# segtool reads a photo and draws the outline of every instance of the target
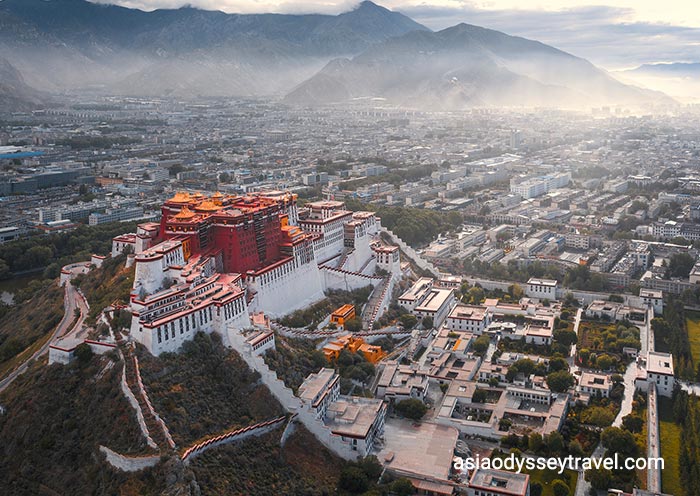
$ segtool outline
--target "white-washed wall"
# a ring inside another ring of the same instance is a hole
[[[126,367],[124,364],[120,384],[121,389],[127,400],[134,409],[136,413],[138,424],[148,444],[151,448],[157,449],[157,446],[151,437],[145,422],[144,417],[139,404],[130,388],[129,387],[126,380]]]

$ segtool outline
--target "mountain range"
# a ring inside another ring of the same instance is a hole
[[[46,97],[26,84],[22,76],[17,69],[4,59],[0,59],[0,108],[10,112],[21,111],[27,111],[43,104]]]
[[[244,97],[277,96],[292,104],[321,104],[342,102],[365,97],[386,99],[393,103],[426,108],[454,109],[482,105],[537,105],[560,106],[671,101],[666,96],[623,84],[585,60],[543,44],[465,23],[435,33],[402,14],[365,1],[349,12],[337,15],[230,14],[187,7],[149,12],[80,0],[1,0],[0,5],[0,56],[33,87],[46,92],[71,92],[88,90],[142,96],[229,96]]]
[[[653,87],[682,102],[693,103],[700,101],[700,62],[675,62],[673,63],[662,63],[644,64],[636,68],[616,72],[615,76],[620,80],[647,87]]]

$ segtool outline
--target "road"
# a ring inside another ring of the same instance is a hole
[[[575,360],[577,349],[577,345],[574,343],[571,347],[570,353],[567,359],[571,374],[575,374],[579,369],[575,362]],[[578,332],[583,311],[580,307],[577,311],[575,318],[573,331],[575,332],[578,338]]]
[[[632,361],[628,366],[623,377],[624,390],[621,407],[612,425],[619,428],[622,424],[622,418],[632,413],[632,406],[635,389],[635,379],[638,373],[639,367],[636,361]]]
[[[84,298],[70,282],[66,281],[64,288],[64,313],[63,317],[51,335],[35,353],[0,381],[0,392],[4,391],[17,377],[26,371],[30,363],[47,353],[50,346],[57,338],[65,336],[70,333],[81,328],[88,311],[87,303]],[[65,268],[71,271],[71,277],[79,273],[83,273],[88,270],[85,264],[74,264]],[[74,326],[71,325],[75,317],[75,309],[80,308],[80,317]]]

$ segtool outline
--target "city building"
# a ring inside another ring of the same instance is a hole
[[[546,299],[553,300],[557,299],[558,282],[555,280],[531,278],[526,282],[525,293],[528,297],[533,298]]]
[[[356,397],[348,397],[340,395],[340,387],[339,376],[333,369],[323,368],[319,372],[310,374],[299,388],[298,395],[304,409],[321,421],[330,430],[335,442],[346,447],[350,451],[357,452],[358,457],[364,457],[370,454],[374,448],[376,440],[384,433],[384,421],[386,413],[386,404],[381,400]]]
[[[445,326],[449,329],[455,331],[467,331],[477,335],[482,334],[491,322],[491,315],[488,308],[481,306],[466,305],[462,304],[457,304],[450,312],[445,322]]]
[[[668,353],[649,351],[644,359],[644,363],[645,367],[641,375],[638,376],[635,382],[636,387],[645,390],[652,384],[656,386],[658,394],[671,398],[675,384],[673,361],[672,355]]]
[[[468,484],[467,495],[470,496],[529,496],[530,492],[529,475],[525,474],[496,470],[487,470],[479,467],[473,472]]]
[[[660,290],[654,290],[650,289],[642,288],[639,293],[640,298],[642,298],[643,304],[647,307],[653,308],[656,315],[663,315],[663,292]]]
[[[590,397],[609,397],[612,386],[612,382],[609,375],[590,372],[583,372],[580,377],[577,387],[577,391]]]

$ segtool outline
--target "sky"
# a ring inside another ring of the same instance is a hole
[[[380,5],[403,13],[434,30],[441,29],[463,22],[503,31],[509,34],[538,40],[587,59],[609,70],[633,68],[644,63],[669,62],[700,62],[700,0],[607,0],[604,5],[593,0],[502,0],[480,1],[456,0],[374,0]],[[148,10],[159,8],[176,8],[186,4],[205,9],[237,13],[319,13],[336,14],[353,9],[359,0],[305,0],[301,1],[281,0],[92,0]]]

